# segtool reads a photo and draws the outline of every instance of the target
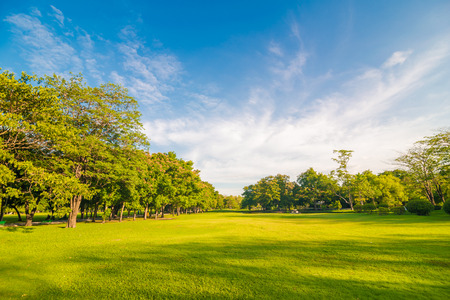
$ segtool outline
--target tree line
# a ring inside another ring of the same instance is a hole
[[[260,179],[257,183],[244,187],[242,208],[269,210],[291,210],[295,208],[312,208],[316,210],[324,208],[338,209],[345,207],[355,210],[373,210],[377,207],[390,208],[401,207],[410,201],[427,201],[438,208],[443,205],[450,196],[450,131],[443,130],[437,134],[419,141],[410,149],[395,160],[399,168],[395,170],[375,174],[369,170],[355,174],[350,174],[348,166],[353,150],[334,150],[335,157],[331,159],[337,164],[336,168],[328,174],[320,173],[311,168],[298,175],[296,181],[291,182],[289,176],[285,175],[268,176]]]
[[[26,225],[31,225],[37,210],[51,211],[52,217],[67,215],[67,227],[74,228],[80,211],[82,219],[89,211],[94,221],[100,208],[105,218],[118,214],[121,220],[125,209],[129,212],[143,211],[145,219],[154,210],[156,218],[168,211],[179,214],[188,210],[196,212],[220,206],[220,196],[211,184],[201,180],[198,170],[194,170],[192,161],[184,161],[173,152],[149,154],[149,141],[142,131],[141,117],[136,100],[129,96],[126,88],[110,83],[95,87],[88,86],[80,74],[66,79],[56,75],[40,77],[23,73],[19,76],[4,70],[0,76],[0,222],[6,209],[14,209],[20,217],[19,209],[25,211]]]

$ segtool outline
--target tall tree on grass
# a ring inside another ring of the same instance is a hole
[[[141,132],[140,113],[137,107],[137,101],[128,95],[127,90],[117,85],[107,84],[92,88],[86,85],[81,76],[74,76],[68,79],[56,76],[47,77],[45,82],[47,87],[55,90],[66,118],[67,126],[73,132],[73,138],[59,141],[59,146],[61,153],[59,157],[59,165],[64,173],[77,179],[84,184],[91,186],[95,183],[95,177],[109,177],[109,172],[113,167],[116,155],[121,153],[126,154],[120,150],[147,145],[147,141]],[[73,195],[70,201],[70,211],[67,227],[72,228],[76,227],[76,220],[83,194]]]
[[[339,188],[334,190],[335,195],[337,196],[346,203],[350,206],[351,210],[353,210],[354,200],[352,193],[352,189],[353,187],[352,183],[353,179],[353,175],[350,174],[348,170],[348,163],[352,155],[353,150],[334,150],[333,153],[338,154],[337,158],[332,158],[332,160],[338,163],[338,168],[331,172],[331,176],[335,178]]]
[[[317,173],[313,168],[309,168],[309,169],[301,174],[297,178],[297,182],[300,188],[297,192],[297,196],[299,196],[306,202],[313,205],[315,210],[324,203],[329,202],[330,205],[332,199],[333,181],[326,175],[321,173]]]
[[[80,186],[78,181],[71,180],[60,175],[60,171],[54,160],[61,154],[59,144],[65,140],[71,140],[73,136],[66,122],[66,117],[63,112],[61,104],[54,89],[41,85],[44,79],[24,73],[18,78],[12,73],[6,72],[0,73],[0,196],[18,201],[25,206],[27,213],[27,225],[31,225],[32,218],[38,205],[42,200],[51,198],[50,193],[56,194],[64,199],[61,195],[67,196],[69,192],[75,190],[79,193],[87,193],[86,189]],[[60,187],[64,187],[63,191]]]
[[[445,203],[445,191],[448,187],[450,183],[449,177],[450,171],[450,131],[444,131],[434,136],[428,137],[421,141],[415,143],[413,147],[404,154],[396,159],[399,164],[404,167],[411,177],[422,190],[430,202],[434,205],[438,202]]]

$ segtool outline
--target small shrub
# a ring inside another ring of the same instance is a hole
[[[405,207],[401,206],[396,207],[392,208],[393,213],[397,215],[401,215],[405,214],[406,210],[405,211]]]
[[[413,200],[409,202],[406,206],[407,210],[412,213],[414,213],[418,215],[429,215],[431,211],[433,211],[435,206],[428,201],[426,200],[421,200],[417,199],[419,200]]]
[[[442,208],[442,206],[438,205],[437,204],[434,208],[434,210],[441,210]]]
[[[366,212],[371,213],[376,210],[376,206],[372,203],[366,203],[363,207],[363,211]]]
[[[378,210],[378,214],[381,215],[387,215],[389,212],[389,208],[387,207],[379,207]]]
[[[363,205],[359,204],[357,204],[353,206],[354,211],[357,213],[361,213],[363,210]]]
[[[444,211],[448,214],[450,214],[450,201],[448,200],[444,203],[443,207],[442,207]]]

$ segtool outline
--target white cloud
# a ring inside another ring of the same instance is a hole
[[[268,49],[271,53],[281,57],[283,56],[283,52],[279,44],[272,41],[270,44]]]
[[[32,69],[47,74],[55,72],[61,73],[69,69],[76,73],[82,71],[83,65],[82,61],[78,56],[75,49],[69,44],[56,35],[36,17],[30,16],[25,14],[9,15],[5,20],[14,26],[13,31],[15,34],[17,42],[21,45],[21,48],[24,53],[24,58],[29,62]]]
[[[62,11],[51,5],[50,6],[52,9],[54,13],[54,15],[53,15],[57,20],[58,21],[60,26],[64,26],[64,19],[65,19],[63,14]]]
[[[394,66],[403,64],[411,54],[413,52],[410,50],[408,51],[400,51],[394,52],[390,58],[384,63],[382,67],[385,68],[390,68]]]
[[[32,8],[31,11],[31,15],[38,16],[36,17],[41,17],[42,15],[40,11],[38,11],[40,10],[36,8]]]
[[[124,69],[128,72],[122,79],[124,83],[129,89],[131,94],[142,101],[148,104],[160,102],[168,99],[165,93],[172,89],[170,82],[175,80],[181,71],[181,64],[175,56],[166,53],[154,52],[144,46],[139,40],[134,28],[128,26],[122,29],[121,34],[123,42],[118,45],[118,49],[122,56],[123,60],[122,64]]]
[[[244,105],[236,108],[227,108],[219,113],[211,111],[195,118],[187,116],[168,120],[160,119],[143,124],[154,145],[181,149],[180,157],[193,160],[201,171],[202,178],[211,182],[224,194],[240,194],[243,186],[253,183],[261,177],[281,173],[291,175],[291,180],[311,166],[322,172],[329,172],[334,166],[331,160],[333,149],[354,149],[355,153],[350,166],[354,172],[370,169],[377,172],[394,167],[390,164],[400,151],[404,150],[419,138],[431,134],[430,130],[444,126],[449,105],[435,99],[433,103],[416,102],[415,114],[402,110],[412,106],[408,100],[421,83],[425,84],[427,76],[448,56],[448,47],[435,47],[435,50],[412,57],[410,64],[405,64],[393,71],[383,67],[364,71],[335,92],[313,102],[299,114],[276,116],[274,104],[278,92],[271,86],[254,87]],[[434,105],[437,112],[441,106],[440,114],[430,113],[423,109],[429,104]],[[291,93],[292,98],[297,93]]]

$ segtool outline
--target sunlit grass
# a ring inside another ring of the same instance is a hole
[[[450,216],[440,212],[434,212],[428,217],[409,215],[398,216],[392,215],[384,216],[346,213],[338,214],[272,214],[210,213],[183,216],[170,220],[143,220],[104,224],[78,223],[76,229],[65,229],[63,224],[31,227],[0,228],[0,298],[31,298],[40,299],[63,298],[105,299],[132,298],[181,298],[185,299],[212,298],[298,299],[302,298],[365,299],[450,299]]]

